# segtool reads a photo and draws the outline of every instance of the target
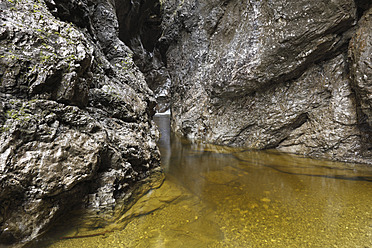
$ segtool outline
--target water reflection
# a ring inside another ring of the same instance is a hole
[[[169,168],[169,163],[172,150],[171,147],[171,129],[170,124],[169,115],[165,114],[159,114],[155,115],[154,119],[158,126],[161,135],[158,144],[162,157],[162,165],[164,170],[167,171]]]
[[[159,143],[167,176],[162,187],[149,193],[139,200],[122,218],[132,219],[126,226],[113,229],[103,235],[86,238],[77,238],[55,242],[49,247],[237,247],[372,247],[372,169],[366,166],[337,163],[326,161],[306,159],[272,151],[261,152],[188,142],[171,135],[167,116],[162,116],[157,120],[163,130],[163,135]],[[85,233],[74,230],[70,235],[81,236]],[[97,233],[104,233],[104,230],[96,230]]]

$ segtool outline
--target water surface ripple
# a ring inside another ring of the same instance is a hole
[[[255,151],[195,143],[176,138],[170,132],[167,116],[161,116],[156,118],[163,134],[159,144],[161,149],[166,179],[161,188],[151,191],[139,200],[123,218],[130,219],[129,223],[109,230],[104,228],[89,232],[98,235],[84,235],[84,230],[62,226],[66,238],[60,237],[48,243],[48,247],[191,247],[351,247],[372,248],[372,168],[364,165],[347,164],[303,158],[273,151]]]

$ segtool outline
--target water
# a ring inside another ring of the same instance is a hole
[[[326,161],[306,159],[272,151],[260,152],[187,142],[171,135],[167,116],[158,116],[157,121],[161,127],[163,135],[159,143],[163,158],[166,180],[159,189],[153,190],[139,200],[122,218],[131,221],[114,224],[108,227],[88,231],[77,226],[61,225],[44,238],[49,242],[38,242],[35,247],[163,247],[344,247],[372,247],[372,168],[367,166],[337,163]]]

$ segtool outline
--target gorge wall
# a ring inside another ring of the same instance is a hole
[[[133,189],[159,172],[160,155],[155,143],[158,133],[152,121],[157,98],[159,112],[171,108],[173,130],[186,137],[211,143],[259,149],[273,148],[308,156],[353,162],[372,163],[372,13],[370,0],[334,0],[310,1],[280,0],[274,1],[198,0],[3,0],[0,5],[0,189],[0,245],[32,240],[49,227],[54,220],[76,205],[83,204],[93,210],[110,212],[120,202],[130,196]]]
[[[160,156],[156,143],[158,132],[152,120],[156,103],[152,91],[148,88],[143,75],[133,63],[133,53],[120,38],[119,26],[113,2],[105,1],[57,1],[5,0],[0,3],[0,191],[0,246],[17,242],[24,243],[36,237],[45,230],[60,216],[76,205],[86,205],[89,209],[109,215],[124,200],[130,197],[134,189],[160,172]]]
[[[172,86],[171,91],[172,126],[175,131],[191,139],[196,139],[211,143],[261,149],[274,148],[303,155],[344,161],[372,163],[371,150],[372,146],[371,111],[372,75],[371,38],[372,30],[370,2],[346,0],[302,1],[283,0],[275,1],[220,1],[175,0],[163,2],[163,35],[160,39],[159,48],[167,46],[166,61]]]

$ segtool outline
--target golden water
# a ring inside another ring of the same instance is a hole
[[[228,247],[351,247],[372,248],[372,168],[366,166],[307,159],[271,151],[261,152],[199,144],[193,144],[170,136],[167,130],[160,143],[166,175],[166,180],[159,189],[153,190],[140,199],[124,217],[131,220],[127,225],[112,225],[108,228],[97,229],[88,233],[75,226],[61,225],[44,238],[46,242],[37,242],[34,247],[103,247]],[[60,239],[67,236],[77,238],[67,239]]]

